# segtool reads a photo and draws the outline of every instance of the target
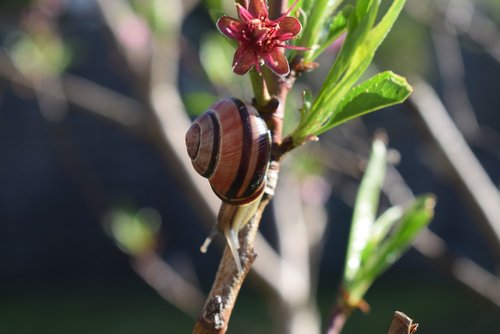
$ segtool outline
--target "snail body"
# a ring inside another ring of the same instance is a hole
[[[199,174],[208,179],[213,191],[223,202],[218,215],[217,229],[225,235],[234,257],[238,268],[241,272],[241,264],[237,251],[239,247],[237,232],[249,221],[256,209],[264,192],[271,148],[271,140],[269,131],[265,123],[253,106],[246,104],[237,98],[226,98],[218,101],[196,119],[186,134],[186,146],[194,168]],[[202,247],[203,252],[217,230],[213,230]]]

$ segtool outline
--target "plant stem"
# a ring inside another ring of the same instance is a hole
[[[288,9],[288,1],[284,0],[273,0],[275,1],[270,0],[269,2],[268,0],[269,10],[269,14],[271,18],[277,18]]]
[[[207,299],[201,315],[196,322],[192,334],[221,334],[226,333],[231,314],[236,302],[237,297],[243,283],[256,257],[253,246],[264,210],[272,198],[279,174],[279,161],[284,153],[279,149],[282,142],[282,127],[286,98],[295,80],[294,74],[284,78],[279,77],[265,67],[261,75],[254,69],[249,73],[254,93],[256,107],[266,122],[271,132],[272,141],[273,145],[270,164],[267,177],[266,192],[254,216],[249,223],[245,225],[239,233],[240,248],[239,252],[243,268],[240,274],[235,266],[233,257],[227,245],[224,252],[210,293]],[[269,1],[270,8],[279,8],[282,13],[286,8],[287,0]]]
[[[234,259],[230,251],[229,247],[226,246],[211,290],[204,307],[201,315],[196,322],[193,330],[193,334],[222,334],[226,333],[231,315],[235,305],[238,294],[245,279],[256,257],[253,246],[263,212],[272,197],[265,195],[261,202],[257,211],[253,218],[239,233],[240,250],[239,251],[242,262],[243,269],[240,274],[235,266]]]
[[[396,311],[393,318],[388,334],[412,334],[416,332],[418,327],[418,323],[413,323],[413,320],[403,313],[398,311]]]
[[[250,77],[256,105],[258,110],[266,106],[269,102],[271,98],[265,81],[263,76],[254,68],[250,72]]]
[[[330,318],[330,322],[329,326],[327,330],[327,334],[339,334],[343,329],[346,321],[352,312],[353,309],[345,302],[345,296],[341,295],[338,298],[332,311]]]

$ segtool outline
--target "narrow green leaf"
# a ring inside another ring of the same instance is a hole
[[[367,36],[374,23],[378,9],[380,4],[380,0],[363,0],[361,1],[357,1],[353,15],[349,15],[348,26],[348,33],[339,54],[325,81],[325,85],[333,85],[340,82],[340,81],[351,66],[351,59]]]
[[[311,48],[311,50],[305,52],[304,59],[305,63],[311,61],[314,54],[314,50],[318,48],[321,37],[325,28],[325,24],[329,18],[342,1],[343,0],[315,0],[307,19],[307,23],[303,28],[302,35],[296,45],[298,45]]]
[[[297,5],[297,8],[299,8],[303,11],[308,15],[310,12],[312,7],[316,4],[316,0],[300,0]],[[289,0],[288,3],[289,3],[289,7],[296,1],[294,0]]]
[[[408,248],[413,240],[417,235],[432,219],[436,202],[434,196],[430,195],[424,195],[415,199],[411,206],[406,210],[400,222],[396,227],[393,232],[378,248],[372,252],[370,256],[363,265],[357,276],[355,281],[351,284],[349,292],[350,303],[355,303],[360,301],[375,279],[381,275],[385,270],[401,257]]]
[[[366,260],[371,254],[380,244],[387,236],[390,231],[396,223],[400,220],[404,213],[403,209],[399,206],[393,206],[388,209],[381,215],[377,218],[373,225],[368,242],[363,252],[362,258],[362,262],[365,262]]]
[[[411,243],[421,229],[429,224],[434,214],[434,209],[436,202],[434,195],[423,195],[416,198],[413,203],[405,212],[400,222],[396,227],[394,231],[388,239],[381,245],[380,256],[379,260],[375,262],[373,269],[379,273],[383,271],[401,257],[401,256],[409,247]]]
[[[327,48],[347,29],[348,19],[352,12],[354,8],[350,5],[345,5],[334,17],[332,21],[328,30],[328,34],[323,42],[321,42],[321,46],[315,50],[311,60],[313,60],[319,56]]]
[[[413,89],[407,82],[405,78],[395,74],[392,72],[389,71],[378,74],[357,86],[351,89],[340,103],[337,110],[334,110],[330,119],[322,131],[328,130],[351,119],[355,118],[370,112],[389,106],[403,102],[411,93]],[[326,104],[325,108],[330,107]]]
[[[362,263],[362,253],[369,240],[371,230],[375,217],[379,202],[380,190],[385,176],[386,162],[386,147],[381,139],[375,139],[372,146],[372,151],[365,174],[360,185],[354,209],[348,246],[344,274],[344,284],[348,290],[350,284],[356,277]]]

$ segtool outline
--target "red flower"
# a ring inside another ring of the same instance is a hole
[[[307,50],[307,48],[286,45],[285,42],[293,38],[299,34],[302,28],[301,24],[295,17],[287,16],[295,5],[297,1],[288,11],[275,20],[268,19],[268,9],[265,0],[250,0],[247,9],[239,4],[236,4],[238,12],[239,20],[226,16],[221,17],[217,22],[218,29],[224,34],[230,38],[238,41],[238,47],[235,53],[233,61],[233,71],[238,74],[242,75],[246,73],[254,66],[260,73],[260,67],[263,61],[273,72],[279,75],[286,75],[290,71],[288,62],[283,52],[282,48],[302,50]]]

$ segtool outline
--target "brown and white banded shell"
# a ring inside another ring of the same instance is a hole
[[[194,121],[186,135],[186,144],[188,153],[197,172],[208,179],[212,188],[218,197],[227,203],[238,205],[249,203],[260,196],[264,190],[266,173],[269,161],[271,148],[271,140],[268,128],[253,106],[244,103],[240,100],[235,98],[224,98],[214,104]]]

